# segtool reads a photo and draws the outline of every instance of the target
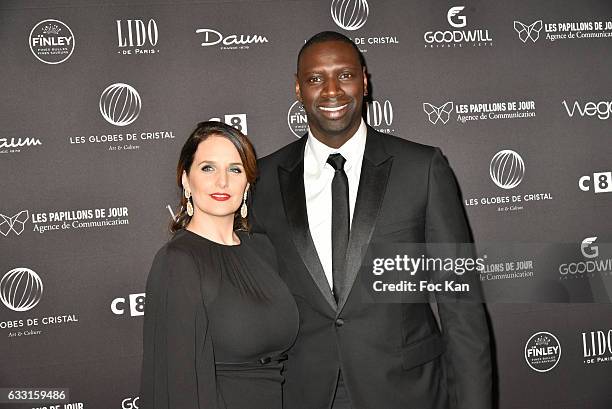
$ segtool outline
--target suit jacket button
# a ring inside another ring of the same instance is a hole
[[[338,318],[337,320],[336,318],[335,325],[336,327],[340,327],[344,325],[344,320],[340,318]]]

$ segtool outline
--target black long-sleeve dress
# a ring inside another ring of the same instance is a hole
[[[293,297],[273,267],[275,260],[271,246],[264,236],[240,234],[241,245],[231,246],[218,244],[187,230],[181,230],[157,253],[147,280],[143,340],[143,363],[140,400],[142,409],[282,409],[282,362],[284,353],[292,344],[298,331],[298,313]]]

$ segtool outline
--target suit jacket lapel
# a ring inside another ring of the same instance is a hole
[[[366,248],[370,241],[384,197],[391,167],[393,158],[384,149],[382,140],[383,135],[379,135],[377,131],[368,126],[368,133],[362,166],[359,185],[352,222],[348,248],[347,252],[345,281],[340,295],[337,313],[339,314],[345,304],[359,271]]]
[[[279,166],[278,171],[279,183],[285,211],[295,246],[310,274],[323,296],[334,311],[337,306],[332,294],[330,287],[311,236],[308,222],[304,183],[304,163],[303,156],[306,137],[302,137],[300,141],[294,145],[295,149],[290,154],[287,161]]]

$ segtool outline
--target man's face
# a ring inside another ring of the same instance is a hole
[[[367,87],[367,78],[365,72],[365,68],[361,66],[359,56],[351,45],[337,40],[314,44],[305,50],[299,60],[295,86],[297,99],[302,103],[307,114],[309,127],[314,136],[322,142],[330,146],[338,147],[351,137],[357,130],[360,124],[364,91]]]

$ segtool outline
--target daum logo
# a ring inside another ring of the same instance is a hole
[[[585,238],[581,243],[581,251],[583,256],[590,259],[595,258],[599,256],[599,249],[597,245],[593,245],[593,244],[597,239],[597,237],[588,237],[590,238]]]
[[[195,30],[196,34],[201,34],[204,41],[200,45],[204,47],[217,45],[221,43],[225,46],[230,47],[246,46],[252,44],[259,44],[268,43],[268,40],[265,36],[253,34],[254,35],[233,34],[225,36],[216,30],[205,28]]]
[[[539,39],[540,33],[543,26],[542,20],[538,20],[529,25],[527,25],[519,21],[514,21],[514,28],[518,35],[520,40],[525,44],[529,39],[534,43]]]
[[[561,347],[559,341],[556,336],[548,332],[538,332],[530,337],[525,346],[525,359],[529,367],[535,371],[540,372],[547,372],[554,368],[559,362],[561,355]]]
[[[42,145],[41,139],[26,137],[28,138],[0,138],[0,149],[5,148],[18,148],[26,146],[26,147],[33,146]]]
[[[105,120],[114,125],[119,126],[125,126],[134,122],[139,116],[141,109],[141,99],[137,91],[131,85],[120,83],[116,83],[107,87],[102,93],[100,97],[99,106],[100,111]]]
[[[41,299],[43,291],[43,283],[39,276],[31,269],[21,267],[13,269],[6,273],[0,281],[0,299],[5,306],[14,311],[20,312],[27,311],[35,307]]]
[[[438,107],[433,105],[429,103],[423,103],[423,110],[428,116],[429,121],[433,124],[437,124],[439,120],[442,124],[446,124],[449,121],[454,105],[452,101],[450,101]]]
[[[336,25],[345,30],[352,31],[357,30],[365,25],[369,14],[369,8],[367,0],[332,0],[331,5],[331,16]]]
[[[69,27],[61,21],[52,19],[48,19],[40,22],[31,30],[29,38],[29,43],[31,51],[37,59],[46,64],[59,64],[67,60],[73,54],[75,43],[74,35]]]
[[[29,218],[29,210],[22,210],[16,214],[11,216],[0,214],[0,233],[6,237],[11,231],[17,235],[19,235],[24,231],[25,225]]]
[[[447,18],[448,22],[452,27],[461,28],[467,26],[466,17],[458,14],[466,7],[462,6],[456,6],[449,9],[447,13]]]
[[[506,189],[511,189],[517,186],[522,182],[525,172],[525,167],[524,162],[520,155],[514,151],[510,150],[502,150],[494,155],[490,163],[490,176],[494,183],[501,188]]]

